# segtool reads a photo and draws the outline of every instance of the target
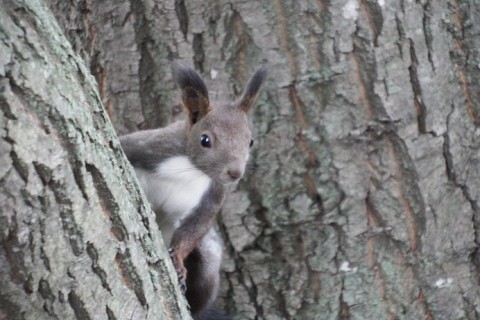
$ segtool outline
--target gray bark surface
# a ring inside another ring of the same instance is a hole
[[[251,172],[228,198],[219,223],[226,247],[221,304],[239,319],[480,319],[480,214],[479,210],[480,192],[480,71],[480,4],[475,0],[277,0],[243,1],[157,0],[100,2],[92,1],[69,2],[50,0],[50,5],[76,51],[82,55],[98,82],[103,101],[119,133],[171,123],[180,114],[179,97],[171,79],[168,62],[172,60],[195,66],[205,76],[212,100],[228,100],[240,93],[246,80],[263,61],[269,64],[271,77],[254,110],[253,126],[257,134]]]
[[[184,302],[168,274],[175,275],[150,209],[137,186],[134,174],[124,156],[110,122],[102,106],[95,82],[83,62],[73,51],[46,5],[39,1],[6,0],[0,3],[0,289],[0,319],[189,319]]]

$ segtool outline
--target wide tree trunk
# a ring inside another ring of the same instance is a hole
[[[234,99],[256,67],[267,62],[271,76],[253,113],[256,139],[251,172],[228,198],[219,223],[226,244],[221,305],[241,319],[480,319],[480,211],[480,51],[480,4],[473,0],[252,0],[248,1],[192,0],[72,1],[47,0],[68,38],[97,80],[102,100],[118,133],[165,125],[180,117],[179,95],[170,77],[170,60],[193,65],[206,79],[212,99]],[[39,82],[40,88],[50,88],[47,82]]]
[[[0,205],[0,319],[189,319],[184,302],[169,276],[173,271],[151,212],[135,182],[134,174],[126,160],[107,116],[103,109],[94,79],[71,48],[47,6],[39,1],[5,0],[0,3]]]

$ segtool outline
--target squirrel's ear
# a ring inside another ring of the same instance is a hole
[[[193,69],[183,65],[177,64],[172,64],[172,73],[174,81],[178,84],[182,92],[182,100],[187,112],[191,124],[195,124],[200,119],[206,115],[211,109],[208,95],[208,91],[204,82],[200,75]]]
[[[249,81],[240,99],[239,106],[243,111],[248,112],[254,104],[259,91],[267,76],[268,72],[266,67],[262,67],[257,70],[253,76]]]

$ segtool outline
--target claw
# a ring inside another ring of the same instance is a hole
[[[175,254],[175,250],[171,247],[168,251],[170,255],[173,264],[176,271],[180,288],[182,290],[182,294],[186,292],[186,281],[187,271],[183,265],[183,260],[181,263]]]
[[[178,277],[178,281],[181,289],[184,294],[186,291],[186,269],[184,268],[179,268],[177,269],[176,269]]]
[[[179,275],[178,279],[180,288],[183,294],[185,294],[186,290],[186,281],[185,277]]]

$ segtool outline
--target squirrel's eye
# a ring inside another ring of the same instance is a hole
[[[254,143],[254,139],[252,138],[250,142],[249,147],[252,147]]]
[[[200,140],[201,146],[206,148],[210,148],[211,146],[211,141],[209,136],[205,134],[203,134],[202,136],[201,134]]]

